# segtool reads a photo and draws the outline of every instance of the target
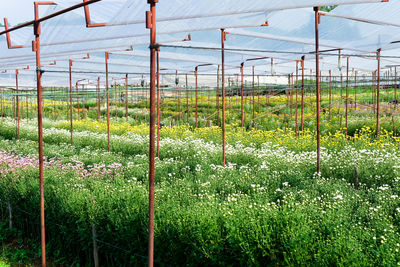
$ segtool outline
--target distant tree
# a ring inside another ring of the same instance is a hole
[[[327,12],[329,12],[337,7],[337,5],[332,5],[328,6],[325,6],[321,7],[321,10]]]

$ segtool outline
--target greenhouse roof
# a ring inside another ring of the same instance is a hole
[[[210,64],[199,68],[200,72],[216,74],[220,61],[220,29],[224,28],[228,33],[225,45],[227,74],[237,74],[241,63],[245,61],[244,70],[249,75],[254,64],[256,74],[261,75],[271,74],[271,68],[278,74],[287,75],[296,71],[296,62],[305,54],[305,69],[312,69],[315,64],[315,21],[314,6],[339,5],[330,12],[321,12],[321,22],[319,26],[320,40],[320,67],[323,72],[330,70],[339,74],[347,60],[337,55],[350,55],[349,64],[350,68],[363,72],[373,72],[377,67],[375,53],[377,49],[382,49],[382,67],[396,66],[400,64],[399,44],[400,38],[400,19],[396,13],[400,6],[400,1],[353,0],[345,1],[300,0],[280,1],[267,0],[245,1],[173,0],[161,1],[157,5],[157,42],[161,45],[160,56],[161,73],[191,73],[197,65]],[[79,79],[86,77],[97,77],[104,73],[104,52],[111,52],[110,63],[110,70],[112,77],[119,77],[126,72],[138,77],[149,72],[149,31],[146,27],[145,13],[149,8],[147,1],[129,0],[102,0],[89,6],[91,23],[105,24],[105,27],[86,27],[86,19],[84,9],[80,8],[51,19],[42,22],[41,47],[42,69],[48,72],[44,74],[44,84],[67,84],[69,60],[73,60],[74,78]],[[34,84],[35,64],[35,56],[32,51],[33,27],[26,27],[10,33],[11,44],[24,47],[17,49],[8,49],[6,35],[0,36],[0,62],[1,70],[7,70],[0,78],[6,78],[16,69],[20,69],[21,74],[30,84]],[[57,5],[48,6],[45,16],[83,2],[77,1],[56,1]],[[260,60],[248,60],[260,57]],[[13,25],[21,22],[12,21]]]

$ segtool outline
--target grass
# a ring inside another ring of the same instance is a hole
[[[31,242],[27,239],[23,238],[20,231],[14,228],[10,230],[8,227],[8,223],[4,221],[0,221],[0,242],[1,246],[0,255],[0,266],[37,266],[38,258],[34,251],[37,249],[37,245]]]

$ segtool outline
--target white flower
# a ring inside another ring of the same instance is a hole
[[[332,198],[337,199],[338,199],[342,200],[343,198],[343,196],[342,195],[338,195]]]

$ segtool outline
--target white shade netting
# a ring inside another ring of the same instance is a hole
[[[313,6],[340,5],[321,18],[320,30],[320,50],[330,52],[321,52],[320,59],[322,72],[326,73],[330,70],[337,74],[345,69],[346,59],[340,59],[344,68],[338,69],[338,50],[344,55],[351,55],[349,67],[369,74],[377,68],[374,53],[378,48],[382,48],[382,67],[400,64],[400,58],[396,58],[400,36],[400,22],[395,12],[400,4],[396,1],[386,2],[365,0],[353,1],[299,1],[236,1],[160,1],[157,5],[157,41],[161,44],[160,59],[161,73],[192,73],[197,65],[211,64],[199,68],[199,72],[215,75],[221,62],[220,53],[220,29],[224,27],[229,34],[226,41],[226,71],[229,76],[239,73],[239,67],[244,61],[244,74],[251,75],[254,66],[255,75],[284,75],[296,72],[296,63],[304,54],[306,57],[305,68],[309,70],[315,67],[315,29]],[[44,85],[68,85],[68,61],[73,60],[74,79],[104,77],[104,51],[112,52],[109,62],[111,77],[120,77],[125,73],[139,77],[149,73],[149,31],[145,26],[145,13],[149,8],[147,1],[129,0],[103,0],[89,6],[91,23],[106,23],[107,27],[86,28],[84,9],[80,8],[46,21],[42,22],[41,47],[42,68],[46,71],[44,75]],[[8,49],[5,35],[0,37],[0,69],[11,71],[15,69],[21,69],[21,79],[26,78],[28,83],[34,86],[35,58],[31,48],[31,43],[34,37],[32,27],[27,27],[10,33],[12,45],[24,45],[22,49]],[[47,7],[44,16],[82,2],[80,1],[56,1],[57,5]],[[190,33],[191,41],[183,41]],[[132,47],[134,51],[124,51]],[[84,60],[88,52],[91,56]],[[253,61],[254,57],[263,59]],[[30,70],[22,70],[28,66]]]

